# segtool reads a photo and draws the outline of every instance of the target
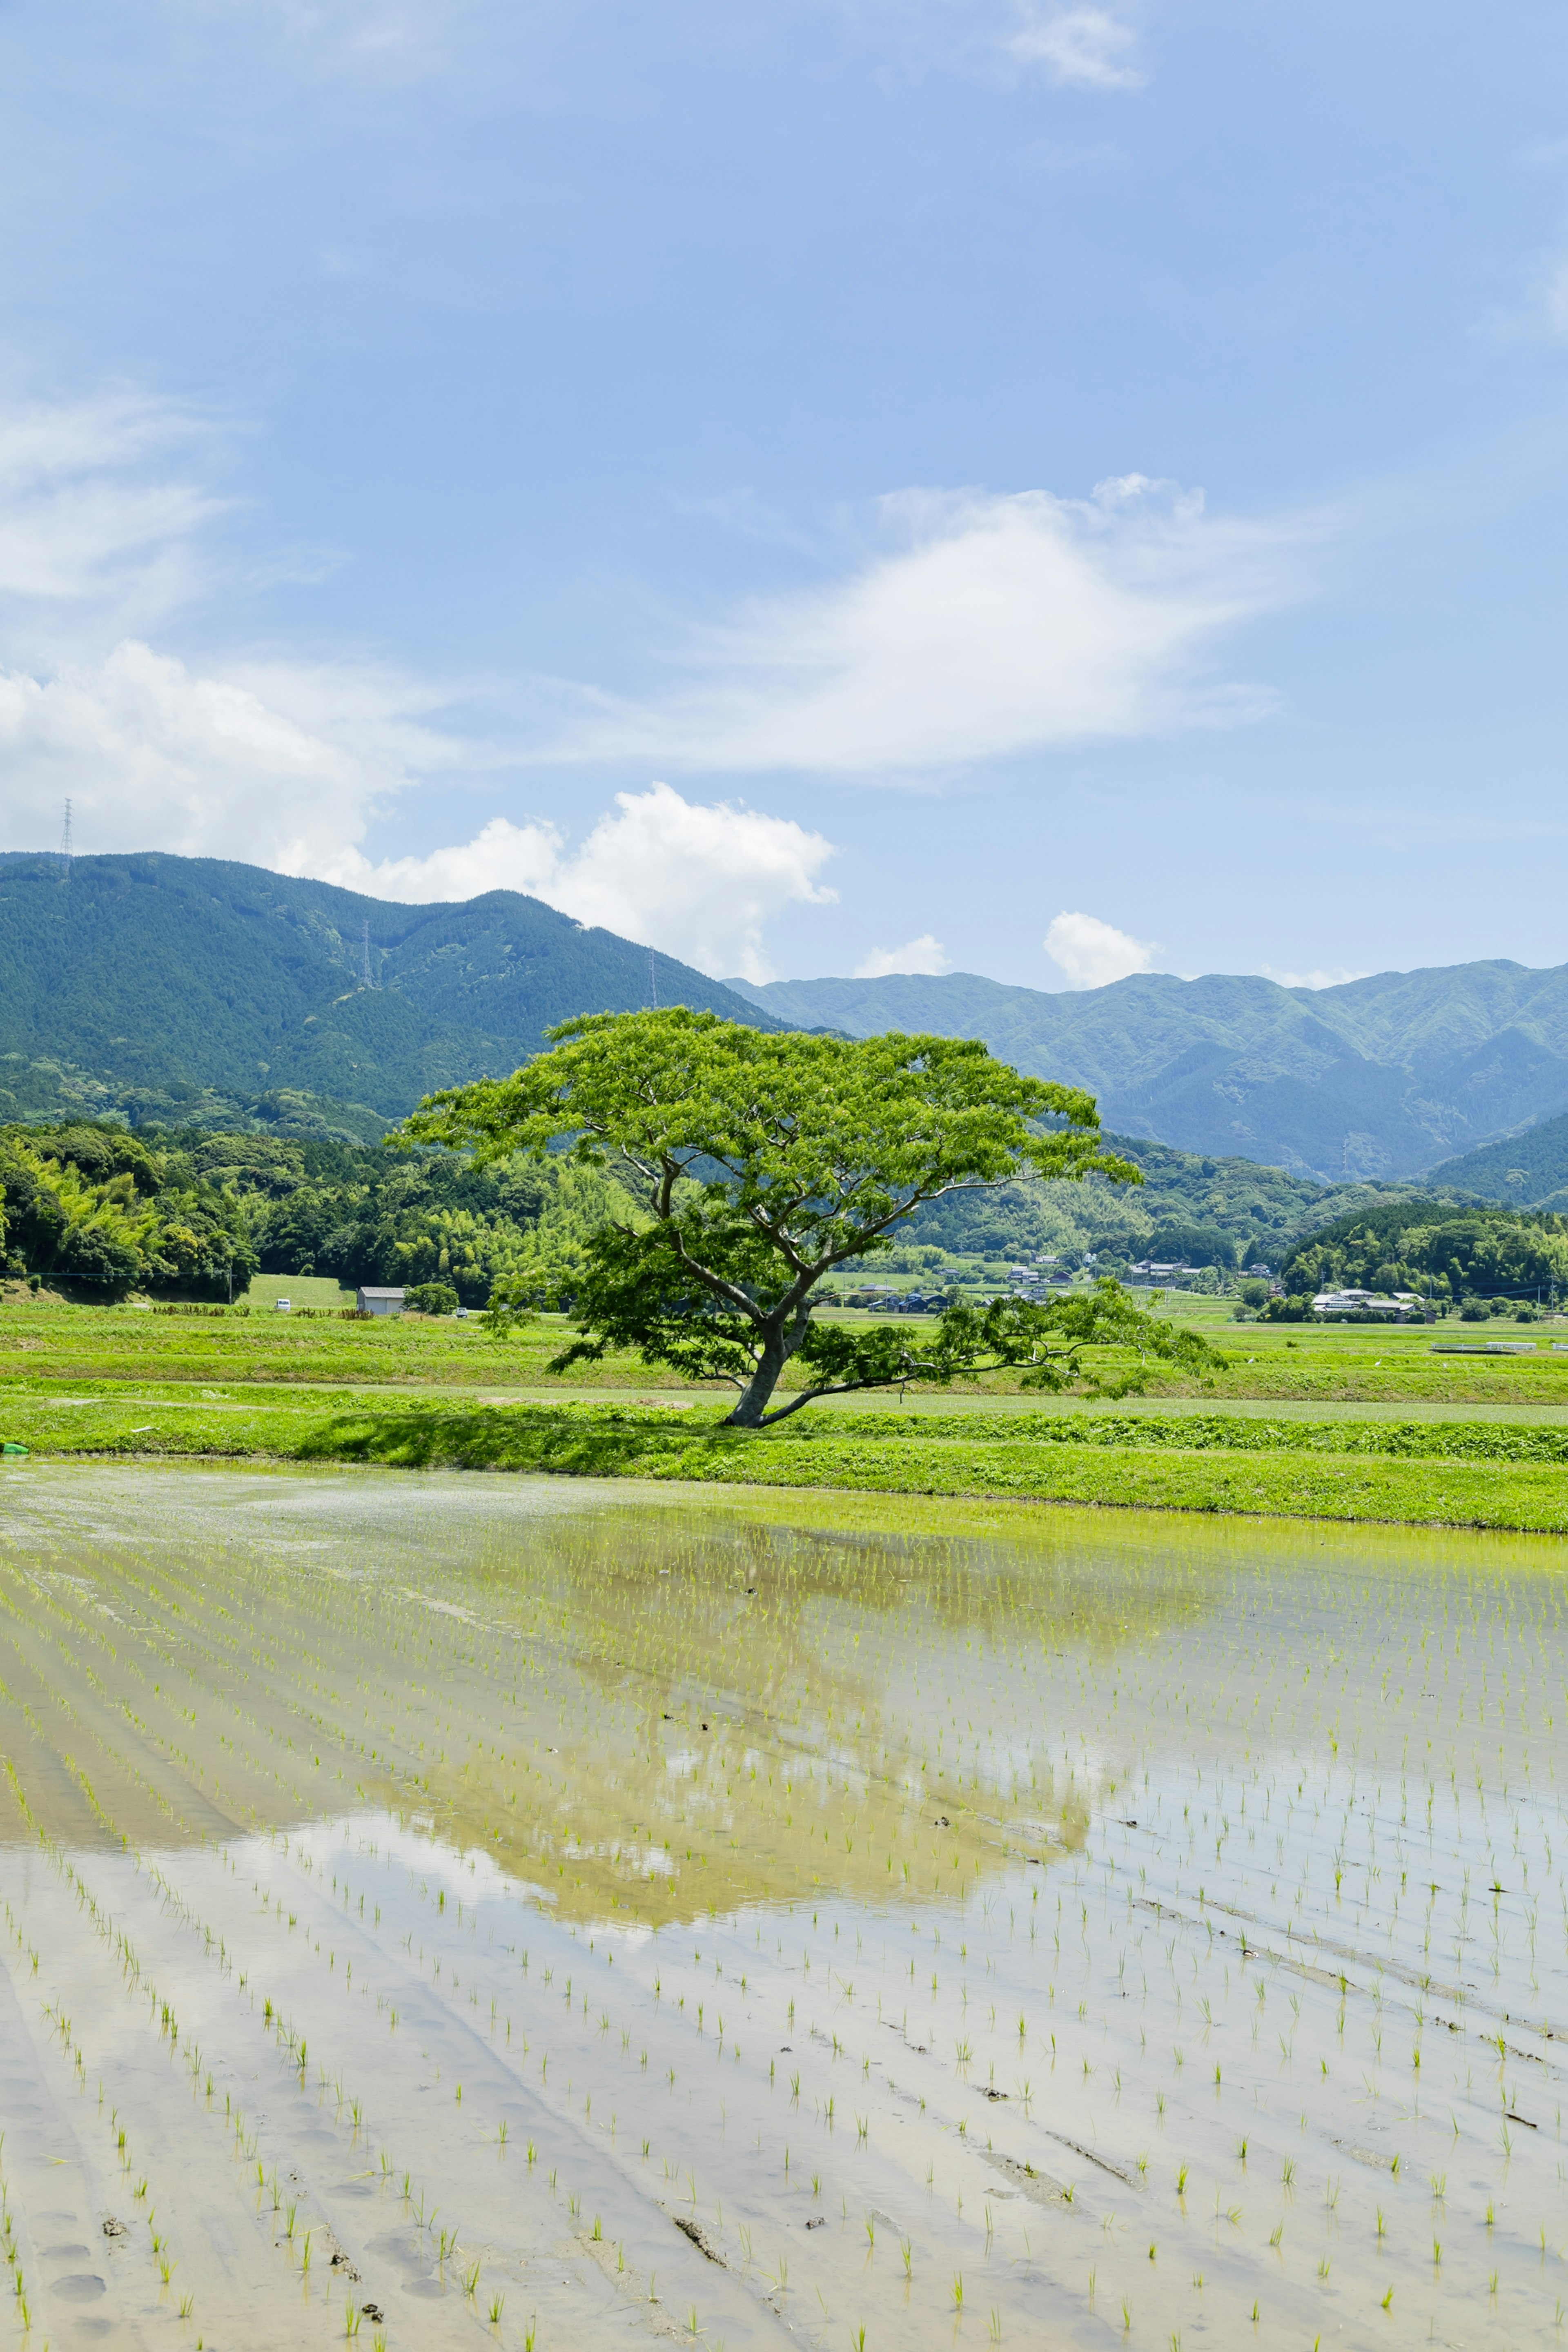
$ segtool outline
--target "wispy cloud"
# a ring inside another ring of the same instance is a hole
[[[1142,87],[1148,77],[1134,64],[1138,39],[1133,30],[1107,9],[1093,5],[1047,9],[1028,4],[1021,9],[1021,21],[1004,43],[1006,51],[1024,63],[1040,65],[1058,84],[1103,90],[1127,90]]]
[[[310,68],[380,69],[398,77],[426,73],[449,62],[455,37],[479,11],[480,0],[165,0],[194,18],[248,16],[257,25],[273,29],[300,61]]]
[[[66,403],[22,402],[0,410],[0,604],[12,632],[46,633],[53,616],[73,607],[78,626],[87,612],[115,625],[144,625],[192,597],[203,580],[199,540],[224,510],[225,502],[209,486],[202,462],[215,440],[212,425],[189,408],[130,391]]]
[[[243,856],[287,870],[308,871],[363,835],[374,813],[420,778],[494,768],[495,753],[441,725],[448,696],[388,665],[233,653],[191,660],[166,644],[199,598],[207,613],[275,578],[319,575],[321,557],[237,557],[214,535],[237,507],[214,486],[233,433],[195,408],[122,386],[85,398],[0,401],[0,751],[6,784],[0,801],[0,843],[24,848],[55,837],[62,797],[73,798],[83,846]]]
[[[1052,920],[1042,944],[1066,975],[1072,989],[1094,989],[1151,969],[1157,943],[1142,941],[1095,917],[1078,911],[1062,911]]]
[[[1205,667],[1221,634],[1300,592],[1307,524],[1212,519],[1197,496],[1134,474],[1102,485],[1085,501],[1046,494],[909,491],[882,501],[880,522],[892,545],[869,555],[853,574],[813,592],[751,604],[731,624],[695,634],[682,659],[699,681],[643,703],[584,692],[581,709],[536,756],[574,761],[639,760],[693,770],[809,771],[854,775],[913,775],[1041,747],[1249,719],[1272,704],[1257,688],[1213,683]]]

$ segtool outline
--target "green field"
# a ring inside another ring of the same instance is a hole
[[[1115,1402],[1021,1393],[1016,1378],[824,1402],[759,1435],[721,1430],[728,1396],[620,1358],[555,1381],[547,1370],[565,1327],[549,1319],[510,1342],[491,1341],[477,1320],[343,1320],[334,1312],[179,1312],[10,1305],[0,1312],[0,1436],[39,1455],[354,1462],[1108,1505],[1199,1511],[1559,1530],[1568,1528],[1568,1355],[1551,1352],[1557,1323],[1530,1326],[1535,1354],[1493,1357],[1436,1354],[1435,1344],[1474,1340],[1477,1327],[1450,1323],[1414,1329],[1236,1326],[1215,1302],[1177,1299],[1170,1310],[1197,1321],[1225,1351],[1226,1363],[1201,1382],[1155,1372],[1143,1397]]]

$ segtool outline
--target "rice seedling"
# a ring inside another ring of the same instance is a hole
[[[1070,2183],[1028,2184],[1022,2050],[1052,2069],[1050,2128],[1104,2155],[1152,2203],[1142,2243],[1104,2230],[1091,2292],[1145,2304],[1183,2205],[1236,2162],[1337,2231],[1347,2097],[1383,2195],[1372,2220],[1268,2264],[1271,2324],[1312,2340],[1316,2295],[1358,2299],[1422,2274],[1502,2302],[1552,2214],[1552,2107],[1535,2134],[1519,2018],[1549,2013],[1563,1971],[1547,1948],[1562,1713],[1552,1686],[1568,1642],[1551,1578],[1468,1539],[1321,1538],[1292,1556],[1194,1528],[1152,1554],[1095,1528],[952,1536],[923,1504],[893,1533],[884,1506],[836,1505],[809,1535],[770,1500],[512,1520],[497,1548],[465,1502],[432,1549],[367,1536],[352,1625],[320,1576],[213,1521],[177,1571],[86,1548],[106,1616],[70,1586],[40,1582],[0,1627],[60,1629],[47,1671],[82,1717],[101,1706],[78,1659],[163,1740],[157,1795],[80,1733],[71,1748],[113,1826],[108,1849],[77,1844],[51,1786],[22,1788],[47,1832],[25,1896],[0,1865],[11,1946],[68,2030],[42,2026],[62,2086],[99,2081],[120,2110],[100,2125],[135,2205],[184,2212],[192,2166],[161,2110],[132,2130],[120,2042],[143,2032],[187,2092],[212,2079],[212,2109],[184,2098],[184,2129],[230,2133],[233,2188],[276,2216],[282,2246],[350,2221],[300,2197],[283,2104],[315,2075],[321,2124],[380,2184],[401,2183],[385,2219],[451,2253],[406,2158],[463,2212],[465,2242],[510,2245],[500,2125],[472,2133],[461,2118],[540,2102],[519,2189],[547,2212],[551,2115],[607,2153],[628,2132],[710,2238],[728,2206],[787,2293],[786,2232],[847,2193],[852,2157],[871,2261],[883,2203],[908,2224],[898,2265],[865,2276],[927,2327],[992,2240],[1000,2325],[1028,2341],[1027,2297],[1010,2283],[1037,2200],[1102,2212]],[[1279,2213],[1215,2189],[1228,2254],[1200,2291],[1219,2336],[1258,2323],[1256,2267],[1284,2253]],[[165,1801],[195,1816],[209,1800],[175,1749],[244,1792],[244,1835],[172,1850]],[[1496,2217],[1507,2167],[1510,2238],[1416,2232],[1436,2178]],[[575,2163],[569,2211],[619,2246],[635,2186]],[[1454,2153],[1415,2181],[1389,2144],[1414,2084]],[[713,1563],[743,1556],[773,1597],[740,1639],[721,1609]],[[883,2168],[896,2147],[926,2167],[930,2206],[906,2217]],[[306,1793],[314,1757],[344,1778],[337,1812]],[[667,1697],[652,1708],[593,1663],[610,1655]],[[1163,2172],[1147,2152],[1180,2116],[1185,2146]],[[1217,1624],[1235,1631],[1214,1674],[1191,1664]],[[716,1745],[709,1685],[723,1686],[732,1750]],[[279,2088],[233,2101],[262,2053]],[[1457,2032],[1440,1984],[1476,1985]],[[1213,2116],[1181,2107],[1194,2075],[1213,2091]],[[721,2147],[723,2205],[695,2182]],[[490,1835],[497,1790],[511,1791],[502,1850]],[[372,2099],[386,2147],[359,2156]],[[210,1659],[201,1689],[167,1658]]]

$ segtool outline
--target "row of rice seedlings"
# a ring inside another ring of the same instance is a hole
[[[973,1772],[977,1783],[984,1786],[986,1769],[986,1761],[984,1756],[978,1756],[973,1764],[967,1768]],[[964,1773],[965,1766],[959,1763],[953,1783],[955,1787],[963,1784],[960,1777]],[[1086,1788],[1091,1788],[1093,1784],[1092,1770],[1086,1770],[1083,1775],[1083,1782]],[[1190,1696],[1186,1705],[1191,1706]],[[849,1793],[848,1790],[845,1789],[843,1793]],[[469,1659],[468,1663],[471,1668],[472,1663]],[[727,1790],[726,1796],[731,1792]],[[853,1835],[852,1830],[848,1834]]]

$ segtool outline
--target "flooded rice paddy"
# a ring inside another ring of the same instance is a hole
[[[828,2347],[1560,2344],[1568,2294],[1563,2132],[1568,1919],[1562,1807],[1568,1692],[1559,1547],[1520,1541],[784,1497],[742,1499],[499,1479],[35,1467],[0,1485],[0,2345],[585,2347],[647,2340]]]

